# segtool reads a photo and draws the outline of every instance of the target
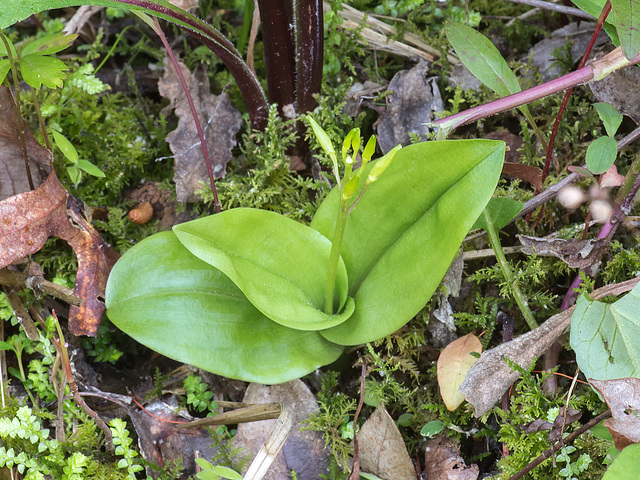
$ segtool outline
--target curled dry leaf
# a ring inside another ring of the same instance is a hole
[[[477,357],[472,355],[474,353],[480,354],[482,351],[482,346],[480,341],[474,334],[469,334],[455,340],[445,347],[438,360],[437,367],[437,377],[441,395],[446,406],[451,411],[455,410],[464,400],[464,395],[458,391],[470,368],[477,361]]]
[[[0,90],[0,133],[0,201],[17,194],[31,190],[29,185],[23,153],[18,134],[19,124],[15,102],[9,88],[1,85]],[[31,176],[35,187],[39,186],[49,173],[52,157],[51,152],[39,144],[26,128],[24,134],[29,160]]]
[[[459,448],[453,441],[442,436],[438,436],[429,442],[425,450],[425,477],[429,480],[476,480],[479,475],[479,468],[475,463],[468,467],[460,455]]]
[[[199,138],[188,102],[171,61],[165,59],[165,75],[158,84],[160,94],[171,101],[179,120],[178,127],[168,135],[166,140],[175,156],[174,178],[178,202],[192,202],[200,200],[196,193],[205,181],[208,185],[208,172]],[[192,75],[181,62],[181,67],[201,123],[211,160],[214,178],[221,178],[225,175],[227,163],[232,159],[231,150],[236,144],[236,135],[242,124],[241,114],[231,103],[229,95],[224,93],[219,96],[211,95],[208,77],[201,71]]]
[[[584,269],[598,263],[609,250],[609,242],[605,239],[571,240],[567,240],[556,238],[550,239],[533,237],[522,235],[517,235],[522,247],[522,251],[528,255],[535,254],[541,256],[552,256],[560,259],[573,268]]]
[[[403,438],[395,423],[381,403],[363,425],[358,434],[360,462],[360,466],[363,471],[371,473],[384,480],[414,480],[416,476],[415,470],[406,448]]]
[[[479,417],[491,409],[494,405],[518,378],[520,374],[509,366],[505,361],[505,357],[510,359],[517,364],[526,368],[538,357],[544,353],[549,347],[563,332],[569,326],[574,307],[551,317],[537,328],[513,340],[483,353],[480,358],[471,368],[459,390],[465,395],[465,399],[475,407],[475,416]],[[610,295],[619,295],[627,292],[634,288],[640,281],[640,277],[635,278],[618,284],[609,285],[596,290],[590,295],[594,300]]]
[[[606,381],[589,379],[590,383],[602,396],[610,408],[612,413],[612,417],[604,422],[605,427],[609,430],[614,440],[615,447],[619,450],[623,450],[627,446],[636,443],[640,443],[640,379],[636,378],[621,378],[623,379],[605,380]]]
[[[74,198],[68,194],[53,172],[42,185],[35,190],[10,197],[0,203],[0,269],[26,256],[38,252],[48,237],[57,237],[64,240],[73,248],[78,260],[78,269],[74,294],[84,299],[83,305],[70,307],[69,329],[73,335],[97,335],[97,330],[105,310],[103,299],[108,273],[117,259],[117,253],[105,242],[84,217]]]
[[[569,425],[581,418],[582,414],[579,410],[574,409],[570,407],[567,408],[561,407],[558,414],[555,419],[548,437],[550,443],[553,443],[561,439],[564,432]]]

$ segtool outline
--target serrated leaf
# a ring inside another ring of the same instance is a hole
[[[599,102],[592,105],[594,106],[600,117],[605,127],[607,134],[612,138],[616,133],[623,120],[623,116],[610,104],[605,102]]]
[[[640,286],[636,286],[630,293],[612,304],[589,300],[585,295],[579,296],[571,321],[570,343],[575,352],[578,365],[587,378],[606,380],[628,377],[638,377],[640,373],[640,318],[637,313],[640,309]]]
[[[334,309],[339,314],[331,315],[324,313],[325,297],[331,242],[315,230],[274,212],[247,208],[238,208],[175,226],[173,230],[180,241],[192,254],[220,270],[232,280],[255,307],[272,320],[287,327],[302,330],[318,330],[332,327],[344,322],[352,314],[354,307],[353,299],[347,299],[347,273],[344,263],[340,258],[335,286]]]
[[[458,390],[472,365],[479,359],[472,355],[473,352],[482,353],[482,346],[478,338],[472,334],[468,334],[455,340],[446,346],[439,356],[437,364],[437,377],[441,395],[445,406],[451,411],[455,410],[464,400],[465,396],[461,393]]]
[[[81,159],[76,163],[77,168],[78,168],[91,175],[96,177],[100,177],[102,178],[106,176],[103,171],[92,163],[87,160]]]
[[[163,232],[150,237],[132,248],[117,262],[110,275],[106,290],[107,314],[115,325],[139,342],[168,357],[226,377],[268,384],[279,383],[303,376],[321,366],[335,361],[343,349],[324,340],[318,333],[289,329],[269,320],[254,307],[228,277],[193,255],[180,243],[172,232]]]
[[[457,253],[462,240],[493,194],[501,171],[505,148],[504,142],[485,140],[423,142],[405,147],[399,151],[390,167],[378,181],[370,185],[347,221],[341,254],[346,266],[349,280],[349,295],[355,299],[356,308],[351,318],[341,325],[321,332],[330,341],[344,345],[355,345],[381,338],[399,329],[422,309],[437,287]],[[330,238],[334,232],[340,192],[335,188],[321,204],[310,225]]]
[[[606,172],[613,164],[617,156],[617,143],[614,137],[604,136],[593,141],[587,149],[586,158],[586,163],[589,170],[594,174],[600,174]]]
[[[23,49],[21,53],[22,56],[26,56],[31,54],[46,55],[57,53],[69,47],[78,36],[77,34],[64,34],[60,32],[59,33],[49,34],[34,40],[26,45]]]
[[[524,206],[521,202],[505,197],[499,197],[491,199],[480,216],[471,229],[481,228],[487,230],[489,227],[490,222],[496,230],[496,231],[501,229],[505,226],[522,210]]]
[[[640,52],[640,0],[611,0],[614,21],[622,49],[623,53],[628,60],[633,60]]]
[[[62,88],[63,84],[62,80],[67,76],[62,72],[68,69],[66,65],[61,61],[55,58],[34,54],[26,56],[22,56],[20,60],[20,71],[25,82],[32,87],[36,89],[43,85],[49,88]]]

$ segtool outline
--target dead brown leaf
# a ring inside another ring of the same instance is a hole
[[[561,407],[558,414],[555,419],[548,437],[549,442],[553,443],[561,439],[564,432],[567,426],[580,419],[582,415],[581,411],[568,407],[569,408]]]
[[[421,136],[427,135],[428,130],[427,123],[434,119],[434,113],[444,110],[443,102],[435,78],[429,79],[426,76],[428,69],[428,62],[422,61],[413,68],[397,73],[392,79],[388,88],[392,93],[387,96],[387,109],[377,122],[378,144],[382,152],[386,153],[398,144],[407,145],[412,141],[410,134]]]
[[[358,434],[360,455],[360,466],[362,471],[374,474],[384,480],[415,480],[416,475],[414,466],[409,456],[402,436],[395,423],[381,403],[363,425]]]
[[[542,182],[542,171],[540,168],[528,165],[524,165],[519,163],[508,162],[504,161],[502,173],[514,177],[524,180],[533,185],[537,192],[542,191],[543,187]]]
[[[179,119],[178,127],[167,136],[167,141],[175,157],[174,178],[178,202],[192,202],[200,200],[196,193],[202,187],[204,182],[208,183],[208,173],[194,120],[188,102],[173,66],[169,59],[165,59],[165,74],[158,84],[160,95],[169,99]],[[184,64],[180,64],[202,126],[212,164],[214,178],[222,178],[226,172],[226,166],[232,157],[231,152],[236,143],[236,135],[242,124],[241,114],[232,104],[227,93],[217,96],[211,94],[209,81],[205,72],[201,71],[191,74]]]
[[[475,463],[468,467],[460,455],[458,446],[453,441],[442,436],[437,436],[428,443],[425,452],[425,478],[429,480],[476,480],[479,475],[479,468]]]
[[[104,304],[102,300],[108,275],[117,258],[117,254],[100,236],[84,217],[74,198],[68,194],[53,172],[42,185],[35,190],[13,196],[0,203],[0,269],[26,256],[38,252],[48,237],[56,237],[64,240],[73,248],[78,260],[78,268],[74,295],[84,299],[82,306],[70,306],[69,330],[72,334],[95,336],[105,310]]]
[[[622,450],[627,446],[636,443],[640,443],[640,379],[636,378],[624,378],[620,379],[608,380],[605,381],[588,379],[592,386],[600,393],[611,410],[612,418],[605,421],[604,424],[610,432],[613,437],[615,446],[618,450]]]
[[[609,242],[605,239],[570,240],[566,240],[558,238],[549,239],[532,237],[523,235],[517,235],[522,247],[523,252],[530,255],[534,253],[540,256],[552,256],[560,259],[573,268],[584,269],[598,263],[609,250]]]
[[[519,377],[519,372],[511,368],[504,359],[508,358],[517,364],[525,368],[529,367],[535,358],[543,354],[549,347],[564,331],[569,325],[573,307],[553,316],[537,328],[509,342],[504,343],[493,349],[484,352],[479,359],[471,368],[459,390],[465,395],[465,399],[475,407],[475,416],[479,417],[490,410],[493,406]],[[591,297],[596,300],[609,295],[618,295],[628,292],[640,281],[640,276],[627,281],[603,287],[592,292]]]
[[[281,451],[265,476],[265,480],[289,480],[291,476],[291,470],[295,470],[299,480],[316,480],[320,474],[325,474],[329,464],[329,457],[328,452],[324,450],[324,443],[320,432],[300,431],[303,422],[308,418],[309,414],[318,409],[318,405],[314,396],[305,384],[299,379],[279,385],[268,386],[257,384],[250,384],[245,394],[244,403],[259,404],[274,402],[280,403],[290,410],[293,422],[293,428]],[[253,423],[245,423],[238,425],[237,434],[234,440],[235,445],[246,448],[254,457],[272,431],[277,420],[267,420]]]
[[[0,133],[0,201],[16,194],[26,192],[30,190],[23,153],[18,134],[19,126],[18,116],[13,96],[10,89],[1,85],[0,90]],[[29,160],[31,175],[35,187],[39,186],[51,170],[50,166],[52,158],[51,152],[40,145],[26,128],[24,133]]]

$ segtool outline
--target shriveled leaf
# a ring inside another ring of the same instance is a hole
[[[636,286],[633,290],[613,304],[607,304],[591,300],[584,295],[579,297],[575,310],[571,317],[570,343],[575,352],[578,365],[588,379],[607,380],[640,375],[640,318],[637,313],[640,309],[640,287]]]
[[[432,480],[476,480],[479,475],[479,467],[475,464],[467,466],[460,454],[459,446],[454,441],[443,436],[439,436],[428,442],[425,451],[425,478]]]
[[[623,116],[610,104],[605,102],[599,102],[592,105],[594,106],[600,117],[605,127],[608,136],[613,137],[616,133],[623,120]]]
[[[551,256],[561,259],[571,267],[576,268],[584,269],[599,262],[609,250],[609,242],[605,239],[569,240],[557,238],[540,238],[522,235],[516,235],[522,247],[522,252],[530,255],[534,253],[539,256]]]
[[[621,47],[625,57],[629,60],[634,59],[640,52],[640,0],[611,0],[613,15]]]
[[[35,190],[13,196],[0,203],[0,268],[39,250],[48,237],[58,237],[69,243],[74,250],[78,259],[78,269],[74,294],[86,300],[81,306],[70,306],[69,330],[75,335],[88,335],[95,336],[105,309],[102,300],[109,270],[117,258],[117,253],[109,247],[83,216],[79,207],[60,183],[53,172],[44,183]]]
[[[313,229],[276,213],[258,209],[238,208],[175,226],[173,229],[181,243],[194,255],[225,273],[240,289],[255,307],[272,320],[287,327],[302,330],[320,330],[343,323],[352,314],[354,307],[353,299],[347,299],[347,273],[343,261],[339,261],[334,300],[334,310],[339,314],[331,315],[324,313],[325,297],[331,242]]]
[[[369,187],[347,221],[341,254],[346,266],[349,280],[349,295],[355,299],[356,309],[352,317],[340,326],[321,331],[330,341],[344,345],[355,345],[386,336],[405,324],[422,309],[437,287],[457,253],[462,240],[492,195],[500,173],[505,147],[503,142],[485,140],[426,142],[408,146],[399,151],[389,169]],[[329,238],[333,236],[340,193],[335,188],[323,202],[310,225]]]
[[[537,191],[542,191],[543,187],[542,182],[542,170],[538,167],[512,162],[505,162],[503,166],[503,174],[510,175],[526,181],[533,185]]]
[[[592,386],[600,393],[612,412],[612,418],[605,421],[604,424],[612,435],[615,446],[619,451],[634,443],[640,443],[640,378],[621,378],[603,381],[588,379]]]
[[[548,437],[549,442],[553,443],[560,440],[567,427],[582,417],[582,412],[579,411],[570,407],[566,408],[564,406],[559,409],[558,414],[554,420],[551,430]]]
[[[617,155],[617,143],[614,137],[604,136],[592,141],[587,150],[586,157],[587,166],[592,173],[599,174],[606,172],[614,163]]]
[[[609,467],[603,476],[601,480],[636,480],[638,475],[638,471],[640,468],[640,443],[638,443],[627,447],[620,453]]]
[[[267,383],[281,383],[304,375],[337,359],[343,349],[326,341],[316,332],[306,332],[283,327],[270,320],[258,311],[226,275],[191,254],[171,232],[162,232],[146,239],[128,251],[114,267],[108,282],[106,293],[107,314],[116,326],[141,343],[169,357],[230,378]]]
[[[291,471],[295,470],[298,478],[316,479],[326,472],[330,462],[329,451],[324,449],[324,443],[321,432],[307,430],[301,431],[304,423],[312,413],[316,412],[319,407],[315,397],[308,387],[301,380],[297,379],[283,384],[270,386],[257,384],[248,385],[243,401],[248,404],[263,404],[273,402],[287,406],[291,411],[293,427],[280,452],[270,467],[268,478],[277,479],[290,478]],[[234,446],[246,449],[244,454],[256,455],[275,426],[277,420],[265,420],[260,422],[244,423],[238,425],[237,434],[233,441]]]
[[[5,86],[0,86],[0,140],[0,201],[17,194],[25,192],[30,190],[24,158],[18,134],[19,122],[15,103],[10,89]],[[47,176],[50,169],[52,158],[51,152],[38,143],[29,130],[24,131],[32,180],[35,187],[39,186]]]
[[[79,36],[76,34],[65,34],[58,32],[59,33],[50,34],[36,39],[26,45],[20,55],[24,57],[31,54],[46,55],[57,53],[69,47],[75,40]]]
[[[35,54],[21,57],[20,62],[20,71],[25,82],[33,88],[38,89],[43,85],[49,88],[62,88],[63,84],[63,79],[67,77],[63,72],[69,68],[59,59]]]
[[[478,357],[471,354],[476,353],[479,355],[482,351],[482,346],[480,340],[474,335],[470,333],[453,341],[441,352],[437,365],[437,377],[441,395],[446,407],[451,411],[455,410],[464,400],[464,395],[458,391],[470,368],[477,361]]]
[[[524,205],[522,203],[506,197],[499,197],[491,199],[480,216],[471,229],[481,228],[487,230],[491,225],[496,231],[501,229],[505,226],[522,210]]]
[[[169,99],[179,119],[178,127],[168,135],[166,140],[175,156],[174,177],[178,202],[192,202],[200,200],[197,191],[203,188],[203,183],[209,184],[208,172],[196,127],[189,104],[172,63],[166,58],[165,63],[165,74],[158,84],[160,95]],[[202,128],[212,164],[214,178],[223,178],[226,172],[226,166],[232,157],[231,151],[236,144],[236,135],[242,124],[241,114],[232,103],[227,92],[217,96],[210,93],[209,79],[204,71],[192,73],[181,63],[181,67],[196,109]]]
[[[416,476],[415,469],[408,453],[402,436],[395,423],[385,408],[381,403],[361,428],[358,437],[360,452],[360,466],[362,470],[369,472],[384,480],[414,480]]]

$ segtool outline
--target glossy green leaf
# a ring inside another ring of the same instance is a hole
[[[323,339],[318,333],[295,330],[283,327],[268,319],[257,310],[227,276],[189,253],[171,232],[163,232],[150,237],[129,250],[115,265],[109,277],[106,289],[107,314],[115,325],[141,343],[166,356],[227,377],[268,384],[284,382],[307,374],[320,366],[333,362],[341,353],[341,348]]]
[[[458,22],[449,22],[445,27],[445,32],[449,41],[455,50],[460,59],[472,74],[500,96],[506,96],[522,91],[516,76],[498,50],[489,39],[472,28]]]
[[[255,307],[272,320],[287,327],[303,330],[319,330],[343,323],[352,314],[354,307],[353,300],[346,297],[348,289],[346,269],[343,260],[339,262],[334,301],[334,310],[339,314],[329,315],[324,313],[325,297],[331,242],[315,230],[274,212],[245,208],[238,208],[175,226],[174,231],[182,244],[194,255],[225,273],[242,291]]]
[[[585,295],[579,296],[571,321],[570,343],[575,352],[578,365],[586,377],[601,380],[606,380],[630,377],[638,377],[640,373],[640,315],[640,286],[636,286],[630,293],[612,304],[589,300]]]
[[[25,46],[21,53],[22,56],[26,56],[31,54],[46,55],[57,53],[69,47],[78,36],[77,34],[64,34],[60,32],[60,33],[49,34],[34,40]]]
[[[489,229],[489,221],[497,231],[501,229],[505,226],[522,210],[524,206],[521,202],[505,197],[497,197],[490,200],[485,209],[473,226],[472,229],[481,228],[487,230]]]
[[[56,130],[52,130],[52,133],[54,141],[65,157],[71,162],[75,164],[78,162],[78,155],[77,151],[71,142],[62,134]]]
[[[598,113],[605,127],[607,134],[612,138],[616,133],[623,120],[623,116],[610,104],[605,102],[600,102],[592,104]]]
[[[600,174],[606,172],[614,163],[617,156],[617,143],[614,137],[604,136],[593,141],[587,149],[586,158],[586,163],[589,170],[594,174]]]
[[[91,175],[96,177],[100,177],[102,178],[106,176],[103,171],[95,165],[87,160],[81,159],[76,164],[77,168],[78,168]]]
[[[640,52],[640,0],[611,0],[614,21],[624,56],[629,60],[633,60]]]
[[[462,240],[493,194],[501,171],[505,150],[505,143],[489,140],[462,140],[458,141],[426,142],[407,146],[398,152],[393,162],[379,180],[369,186],[356,208],[348,217],[341,254],[347,269],[349,281],[349,295],[355,299],[356,309],[352,317],[343,324],[321,332],[328,340],[344,345],[356,345],[386,336],[405,324],[422,309],[437,287],[457,252]],[[332,236],[340,192],[335,187],[318,209],[311,226],[328,237]]]
[[[606,471],[601,480],[636,480],[638,477],[638,472],[640,469],[640,444],[636,443],[637,444],[630,445],[623,449]]]
[[[21,57],[20,62],[20,71],[25,82],[32,87],[36,89],[43,85],[49,88],[62,88],[63,84],[62,80],[67,77],[63,72],[68,69],[64,63],[56,58],[34,54]]]

